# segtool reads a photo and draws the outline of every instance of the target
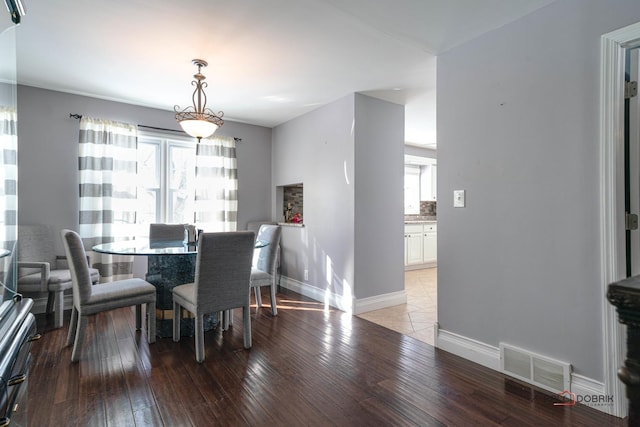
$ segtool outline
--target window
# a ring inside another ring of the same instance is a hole
[[[405,215],[425,215],[424,209],[430,210],[431,208],[435,209],[435,203],[423,204],[421,212],[421,202],[435,202],[437,199],[437,163],[436,159],[412,155],[405,155],[404,192]]]
[[[404,203],[405,207],[404,211],[405,215],[420,214],[420,166],[413,166],[405,165],[404,184]]]
[[[195,183],[196,143],[191,139],[175,137],[170,138],[160,135],[141,133],[138,140],[138,174],[139,178],[138,193],[138,200],[139,206],[137,218],[137,224],[147,226],[139,228],[148,230],[148,225],[155,222],[166,223],[194,223],[194,194]]]

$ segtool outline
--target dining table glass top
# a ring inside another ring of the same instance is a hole
[[[120,241],[100,244],[93,246],[92,250],[99,253],[118,255],[180,255],[197,254],[197,243],[186,243],[182,240],[178,241],[151,241],[147,238],[137,238],[134,240]],[[255,248],[259,248],[267,246],[269,242],[258,239],[255,242]]]

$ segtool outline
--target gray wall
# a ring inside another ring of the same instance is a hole
[[[274,128],[272,158],[274,187],[297,183],[304,183],[304,228],[283,227],[282,244],[282,273],[288,277],[342,295],[351,295],[351,289],[345,289],[344,284],[354,285],[354,140],[353,131],[354,109],[354,95],[350,95]],[[279,206],[274,206],[274,215],[281,215]],[[304,269],[309,271],[308,280],[304,280]]]
[[[69,117],[69,113],[76,113],[88,116],[150,126],[180,130],[179,125],[175,120],[172,112],[24,86],[18,86],[19,185],[19,222],[23,224],[49,224],[57,228],[78,229],[78,189],[77,172],[78,168],[77,151],[79,121]],[[227,121],[218,131],[222,135],[243,138],[237,145],[237,158],[239,179],[238,228],[245,229],[247,221],[269,219],[271,211],[271,129]],[[63,246],[58,242],[61,251]]]
[[[403,289],[403,178],[404,107],[358,94],[352,94],[277,127],[273,131],[273,184],[279,186],[302,182],[304,186],[304,228],[283,227],[283,274],[293,279],[347,297],[365,298]],[[280,206],[274,206],[274,216],[278,217]],[[309,280],[304,280],[304,269],[309,270]]]
[[[390,103],[356,93],[355,114],[355,279],[355,295],[357,299],[404,290],[404,192],[404,106]]]
[[[562,0],[438,57],[438,204],[438,317],[441,328],[494,346],[504,342],[572,363],[576,373],[598,380],[603,380],[603,336],[599,225],[599,59],[601,35],[640,20],[640,3],[636,0]],[[467,191],[467,208],[452,208],[452,192],[460,188]]]

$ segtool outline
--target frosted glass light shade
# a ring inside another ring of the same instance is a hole
[[[179,122],[183,130],[188,134],[193,137],[198,138],[205,138],[213,134],[217,130],[218,126],[214,123],[208,121],[202,120],[196,120],[192,119],[190,120],[183,120]]]

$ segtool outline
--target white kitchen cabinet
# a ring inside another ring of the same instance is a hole
[[[423,259],[423,229],[422,224],[412,224],[408,225],[405,225],[405,266],[408,265],[421,264]]]
[[[437,227],[435,223],[433,224],[424,224],[423,241],[423,263],[433,263],[437,261]]]
[[[429,223],[409,224],[405,224],[405,267],[413,267],[421,268],[433,266],[437,263],[437,225],[434,221]]]

